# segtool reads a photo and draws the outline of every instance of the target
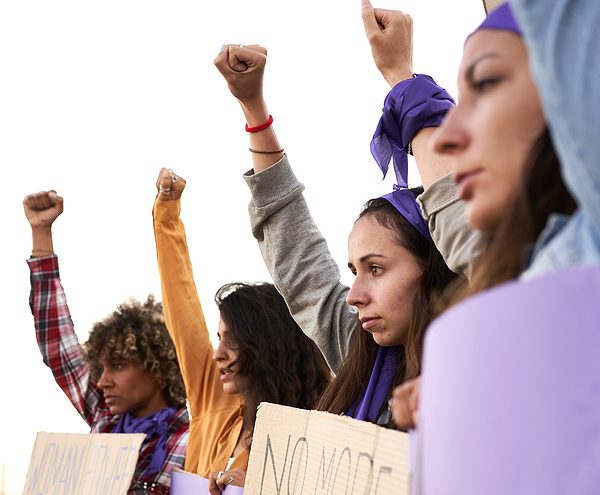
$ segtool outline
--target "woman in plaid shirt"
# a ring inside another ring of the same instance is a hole
[[[58,259],[53,250],[52,223],[63,211],[63,200],[53,190],[27,196],[24,200],[25,213],[32,229],[33,251],[28,263],[31,273],[31,289],[30,302],[34,318],[37,341],[45,363],[51,370],[58,384],[94,433],[145,433],[146,437],[142,445],[129,493],[134,494],[152,493],[168,494],[172,469],[183,468],[188,436],[189,419],[185,403],[185,390],[173,344],[165,327],[161,304],[155,302],[151,296],[142,304],[134,300],[123,303],[108,317],[94,325],[87,342],[82,346],[77,339],[59,274]]]

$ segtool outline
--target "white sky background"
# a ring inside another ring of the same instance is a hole
[[[65,211],[54,226],[55,249],[60,259],[62,280],[78,335],[84,341],[93,322],[103,318],[130,295],[144,300],[149,292],[161,298],[150,216],[160,167],[170,167],[189,181],[183,199],[183,212],[195,274],[209,325],[216,331],[218,315],[211,297],[224,282],[269,279],[249,228],[247,212],[249,193],[240,175],[251,165],[242,112],[212,62],[222,43],[260,43],[269,50],[264,92],[280,139],[306,189],[307,200],[336,260],[340,265],[345,283],[352,282],[346,266],[346,238],[363,201],[390,191],[392,180],[383,181],[368,148],[388,87],[374,65],[362,25],[359,0],[304,1],[274,0],[224,0],[212,2],[105,0],[101,2],[53,0],[1,1],[0,6],[0,142],[2,234],[0,257],[0,302],[5,321],[0,332],[0,385],[1,389],[0,464],[6,463],[6,493],[21,491],[36,431],[81,432],[89,431],[53,380],[36,347],[32,317],[28,306],[29,274],[25,261],[31,250],[30,229],[22,211],[22,199],[28,193],[54,188],[65,198]],[[484,13],[480,0],[383,0],[374,6],[405,10],[413,15],[415,26],[414,71],[429,73],[455,96],[455,78],[465,36],[482,20]],[[421,182],[413,172],[412,185]]]

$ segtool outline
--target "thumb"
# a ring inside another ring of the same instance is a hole
[[[55,190],[49,190],[48,193],[48,199],[49,199],[52,206],[57,208],[60,212],[63,208],[63,197],[59,196]]]
[[[376,33],[380,31],[380,27],[378,23],[376,18],[374,9],[372,5],[369,0],[362,0],[361,13],[364,26],[367,37]]]

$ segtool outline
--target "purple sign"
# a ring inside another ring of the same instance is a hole
[[[560,272],[526,282],[512,282],[474,297],[450,310],[431,325],[426,338],[421,388],[420,425],[417,459],[419,493],[428,495],[600,494],[600,266]]]
[[[208,486],[208,480],[205,478],[189,472],[181,471],[174,471],[171,475],[171,480],[170,495],[209,495]],[[221,493],[224,495],[243,495],[244,490],[243,487],[227,486]]]

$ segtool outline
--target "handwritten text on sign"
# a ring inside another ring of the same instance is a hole
[[[144,434],[74,434],[41,432],[37,434],[25,484],[24,495],[67,495],[126,494],[136,466],[140,446],[144,438]]]
[[[322,412],[308,411],[270,404],[260,404],[253,439],[245,490],[245,495],[363,495],[408,494],[409,481],[408,452],[408,436],[400,432],[384,429],[372,424]]]

